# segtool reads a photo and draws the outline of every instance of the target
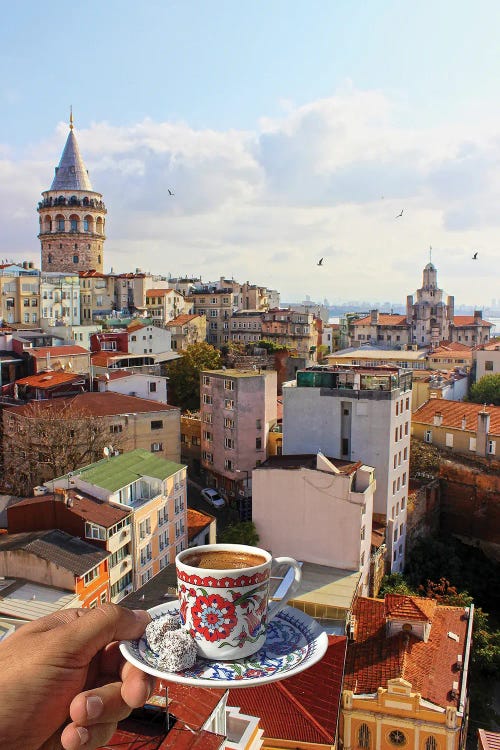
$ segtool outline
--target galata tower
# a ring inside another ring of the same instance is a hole
[[[102,272],[105,235],[105,222],[106,210],[101,194],[94,191],[86,168],[82,159],[74,131],[73,116],[71,112],[68,137],[50,189],[42,193],[43,199],[38,205],[40,232],[38,236],[41,243],[41,271],[67,272],[74,273],[92,270]]]

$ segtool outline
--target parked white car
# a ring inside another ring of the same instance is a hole
[[[202,497],[211,505],[216,508],[221,508],[225,506],[225,501],[215,489],[210,488],[206,488],[201,491]]]

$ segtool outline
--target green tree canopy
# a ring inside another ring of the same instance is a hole
[[[218,350],[206,342],[191,344],[186,350],[181,358],[171,363],[168,369],[170,396],[172,403],[180,407],[182,411],[197,411],[200,407],[200,374],[202,370],[219,369],[221,365],[221,356]]]
[[[500,373],[495,374],[489,374],[484,376],[476,383],[471,386],[470,393],[470,400],[475,403],[500,405]]]
[[[227,527],[220,535],[218,541],[228,543],[252,545],[252,546],[257,545],[259,541],[259,537],[254,524],[252,521],[244,521]]]

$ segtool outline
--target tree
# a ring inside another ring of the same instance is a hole
[[[3,450],[5,483],[13,494],[22,495],[31,494],[34,486],[72,471],[102,458],[104,448],[110,444],[109,430],[105,418],[94,416],[83,408],[76,405],[72,399],[62,399],[46,401],[34,401],[21,409],[4,410],[4,443]],[[121,444],[120,435],[113,435],[113,448],[119,448]]]
[[[410,449],[410,467],[409,472],[411,477],[435,477],[438,475],[441,458],[439,451],[433,446],[412,437]]]
[[[484,376],[477,382],[471,386],[470,393],[470,399],[473,403],[500,405],[500,373],[495,374],[489,374]]]
[[[221,354],[216,348],[205,342],[200,342],[188,346],[182,357],[169,365],[168,371],[170,394],[172,402],[184,411],[188,410],[195,411],[200,408],[200,374],[202,370],[208,370],[219,369],[221,365]]]
[[[426,585],[421,584],[418,588],[419,595],[428,598],[435,599],[440,604],[450,606],[459,606],[468,607],[472,602],[472,597],[465,591],[459,592],[455,586],[451,585],[447,578],[441,577],[438,582],[428,580]]]
[[[252,521],[244,521],[227,527],[220,535],[219,542],[242,544],[253,546],[257,545],[259,541],[259,537],[254,524]]]
[[[399,573],[392,573],[384,576],[378,596],[382,598],[388,593],[392,593],[412,596],[416,596],[416,593],[407,582],[403,574]]]

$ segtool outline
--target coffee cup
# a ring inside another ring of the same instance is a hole
[[[250,656],[261,648],[265,641],[268,624],[297,592],[301,579],[301,568],[294,559],[287,557],[274,558],[265,550],[252,546],[233,544],[214,544],[186,549],[176,556],[176,566],[181,625],[193,638],[200,656],[213,660],[234,660]],[[272,566],[287,565],[293,568],[294,577],[280,601],[269,602],[269,587]]]

